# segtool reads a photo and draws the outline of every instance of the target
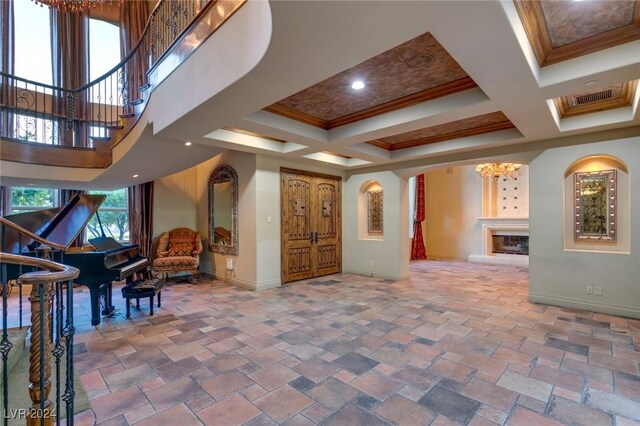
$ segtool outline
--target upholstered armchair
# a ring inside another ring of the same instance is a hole
[[[191,274],[193,284],[196,280],[199,272],[199,256],[203,249],[199,233],[188,228],[177,228],[164,233],[160,237],[157,252],[157,256],[153,263],[153,274],[157,277],[164,273],[165,279],[170,274],[182,272],[186,272]]]

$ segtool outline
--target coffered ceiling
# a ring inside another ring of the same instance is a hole
[[[640,40],[637,36],[638,2],[590,0],[553,2],[517,1],[341,1],[329,2],[247,2],[222,29],[201,46],[153,92],[141,121],[146,131],[135,131],[114,150],[114,165],[105,171],[73,170],[65,174],[69,183],[80,175],[88,187],[119,187],[131,185],[134,172],[147,181],[196,164],[226,149],[281,158],[296,167],[341,170],[349,174],[393,170],[404,175],[428,168],[500,160],[526,163],[541,150],[561,145],[579,144],[640,134],[639,95],[636,80],[640,79]],[[2,176],[52,177],[55,170],[2,163]],[[545,56],[537,57],[536,44],[529,39],[532,21],[545,31],[548,49]],[[366,86],[358,92],[350,87],[357,78]]]
[[[390,151],[454,139],[467,137],[500,130],[510,129],[515,127],[507,117],[501,112],[494,112],[438,125],[412,131],[369,141],[367,143]]]
[[[620,83],[601,88],[595,88],[566,96],[555,98],[554,101],[559,113],[562,118],[586,114],[631,106],[638,86],[638,80]]]
[[[457,92],[476,87],[475,83],[451,56],[430,33],[426,33],[404,43],[288,97],[264,109],[326,130]],[[355,89],[351,87],[356,80],[366,85],[364,89]]]
[[[621,44],[640,39],[640,2],[628,0],[617,1],[541,0],[514,0],[525,30],[540,65],[545,66],[574,58]]]

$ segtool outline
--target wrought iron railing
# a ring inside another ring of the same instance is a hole
[[[61,424],[60,414],[63,403],[66,411],[66,424],[73,425],[74,397],[73,337],[75,332],[73,320],[73,281],[79,274],[78,269],[43,259],[0,252],[0,258],[3,312],[2,317],[2,334],[0,342],[0,353],[2,360],[2,387],[3,425],[8,425],[10,420],[25,418],[30,425]],[[28,379],[30,384],[28,389],[9,389],[9,354],[13,346],[9,339],[9,324],[8,320],[9,304],[8,280],[11,268],[41,269],[38,271],[22,273],[18,278],[20,285],[30,285],[30,334]],[[12,404],[12,399],[20,393],[29,394],[32,403],[27,407],[17,407]]]
[[[74,89],[58,87],[37,82],[0,72],[0,138],[32,142],[79,147],[92,147],[95,140],[109,140],[115,131],[123,130],[132,126],[144,107],[136,108],[146,100],[143,92],[149,88],[147,73],[163,58],[199,14],[223,0],[160,0],[150,15],[140,40],[116,66],[100,77],[85,85]]]

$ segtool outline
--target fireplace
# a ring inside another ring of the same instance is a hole
[[[529,254],[529,237],[526,235],[499,235],[493,234],[492,237],[491,252],[495,254],[527,255]]]
[[[481,252],[477,254],[472,254],[467,258],[471,262],[502,264],[506,264],[522,266],[528,266],[529,262],[529,219],[525,217],[521,218],[489,217],[482,217],[477,219],[482,225],[482,241]]]

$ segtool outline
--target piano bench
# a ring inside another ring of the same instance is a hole
[[[159,309],[161,306],[161,292],[165,282],[157,278],[144,281],[136,281],[129,284],[122,288],[122,293],[123,297],[126,301],[126,319],[130,318],[130,299],[136,299],[136,309],[140,309],[140,298],[149,298],[150,306],[150,315],[153,315],[154,302],[153,299],[157,294],[157,305]]]

